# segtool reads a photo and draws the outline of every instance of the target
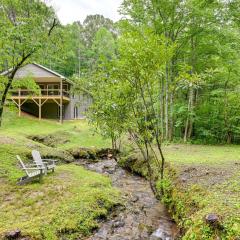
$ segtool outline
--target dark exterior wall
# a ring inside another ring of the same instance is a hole
[[[55,103],[45,103],[42,107],[42,118],[49,119],[59,119],[59,108],[57,104]],[[38,117],[39,111],[39,110],[38,106],[34,103],[24,103],[22,107],[22,110],[35,116]],[[70,104],[65,104],[63,107],[63,119],[64,119],[68,120],[72,118],[69,118],[66,114],[66,110]]]
[[[59,119],[59,117],[58,112],[59,112],[58,108],[59,108],[57,104],[55,103],[45,103],[42,107],[42,118],[51,119]]]
[[[38,117],[39,113],[39,110],[38,106],[34,103],[24,103],[21,108],[22,110],[35,116]]]

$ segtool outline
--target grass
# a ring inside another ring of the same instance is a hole
[[[225,166],[236,162],[240,162],[240,145],[224,145],[220,146],[208,145],[200,145],[182,144],[164,146],[163,149],[166,159],[171,162],[177,164],[183,164],[194,165],[196,164],[212,166]]]
[[[73,121],[67,122],[62,125],[53,121],[38,121],[37,119],[26,117],[16,117],[16,113],[9,111],[5,113],[3,125],[0,131],[0,237],[1,240],[5,233],[12,230],[20,229],[24,236],[28,236],[32,239],[42,239],[53,240],[61,238],[64,239],[81,239],[85,236],[87,236],[98,226],[101,219],[106,217],[108,213],[115,205],[119,204],[119,194],[117,190],[112,187],[109,179],[99,174],[85,170],[81,167],[74,164],[62,164],[58,166],[55,173],[44,177],[41,183],[34,183],[23,186],[16,186],[17,179],[23,175],[15,157],[18,153],[25,162],[30,161],[31,149],[39,149],[42,154],[55,157],[64,160],[73,157],[65,150],[74,147],[108,147],[108,142],[92,131],[86,121]],[[28,135],[52,134],[58,136],[63,136],[69,138],[66,143],[57,144],[55,148],[30,140]]]
[[[63,144],[59,144],[58,148],[62,149],[66,149],[77,146],[90,147],[96,147],[98,148],[107,147],[111,144],[109,139],[104,139],[99,135],[91,129],[86,120],[65,121],[63,125],[55,121],[45,120],[38,121],[38,120],[34,118],[24,117],[17,117],[15,112],[9,112],[9,111],[5,113],[2,129],[0,131],[0,135],[6,135],[11,137],[20,138],[25,138],[30,135],[41,134],[52,134],[67,133],[69,142]]]
[[[0,197],[1,201],[0,216],[0,234],[15,229],[21,229],[24,236],[30,236],[35,239],[58,239],[58,237],[66,235],[67,239],[75,239],[78,237],[89,235],[93,229],[98,227],[98,220],[106,216],[109,210],[117,204],[118,195],[117,191],[113,190],[109,179],[98,174],[88,172],[81,167],[73,165],[62,165],[57,168],[57,172],[45,178],[42,183],[29,184],[23,187],[18,187],[5,183],[1,185],[1,190]]]

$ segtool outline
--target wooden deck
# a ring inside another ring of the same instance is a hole
[[[57,95],[45,96],[36,96],[32,95],[34,96],[28,95],[30,96],[11,96],[11,100],[20,100],[26,102],[26,101],[43,100],[43,101],[48,100],[60,100],[61,96]],[[65,96],[62,97],[63,102],[65,102],[66,103],[70,101],[70,98]]]
[[[10,90],[11,94],[10,98],[17,106],[19,110],[19,116],[21,116],[21,108],[24,103],[29,102],[33,102],[38,106],[39,112],[39,119],[43,118],[42,117],[42,106],[47,102],[55,102],[60,109],[60,122],[62,122],[62,114],[63,104],[65,103],[69,103],[70,101],[70,93],[66,91],[59,89],[45,89],[40,91],[39,95],[32,91],[21,89],[17,89],[19,90]]]

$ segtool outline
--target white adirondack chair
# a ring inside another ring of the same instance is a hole
[[[16,155],[17,158],[20,163],[22,169],[26,174],[26,176],[20,178],[18,182],[19,185],[21,185],[28,182],[33,180],[34,179],[38,178],[40,182],[44,173],[44,169],[42,167],[31,164],[25,165],[23,161],[21,159],[19,155]]]
[[[44,173],[47,174],[47,173],[50,169],[53,173],[54,171],[56,166],[55,162],[58,160],[48,159],[42,159],[39,151],[35,150],[32,151],[32,156],[34,161],[36,165],[44,169]]]

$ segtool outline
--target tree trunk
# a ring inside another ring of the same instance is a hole
[[[174,131],[174,121],[173,117],[174,113],[173,115],[174,109],[174,93],[172,89],[170,92],[170,107],[169,111],[170,109],[169,122],[169,140],[171,141],[173,139]],[[175,76],[175,69],[174,71],[175,63],[175,59],[174,56],[171,60],[169,72],[170,76],[170,83],[172,87],[174,82]]]
[[[4,89],[3,94],[0,101],[0,127],[2,126],[2,122],[3,110],[6,100],[8,92],[12,85],[12,82],[16,73],[18,70],[23,64],[35,51],[35,50],[22,57],[21,61],[15,66],[11,72],[8,77],[8,82]]]
[[[15,73],[14,74],[12,78],[12,73],[11,75],[8,79],[8,81],[7,85],[6,85],[1,98],[0,105],[0,126],[2,126],[2,119],[4,106],[6,101],[8,92],[12,84],[13,78],[14,77]]]
[[[168,113],[169,108],[168,103],[169,105],[169,91],[168,87],[169,89],[168,83],[169,85],[169,67],[167,62],[166,69],[166,75],[165,92],[165,139],[168,140],[169,134],[169,111]]]
[[[191,38],[191,60],[192,70],[192,74],[194,74],[196,70],[195,71],[196,61],[196,37],[195,39],[193,35]],[[194,88],[190,88],[190,94],[189,98],[190,104],[190,108],[188,112],[189,114],[190,112],[191,116],[194,108],[195,102],[194,100],[195,96],[195,92]],[[192,115],[189,119],[187,134],[187,139],[190,139],[192,135],[193,127],[193,120]]]
[[[160,121],[161,127],[160,125],[161,129],[161,141],[165,140],[164,139],[164,78],[162,75],[160,83],[161,92],[160,95]]]
[[[173,113],[173,94],[171,91],[170,96],[170,112],[169,127],[169,140],[172,141],[173,137],[174,126]]]
[[[192,113],[193,103],[194,93],[193,88],[190,88],[189,92],[188,105],[188,114],[185,125],[184,138],[184,142],[187,142],[188,138],[191,136],[192,130],[192,125],[191,127],[192,121],[190,115]]]

